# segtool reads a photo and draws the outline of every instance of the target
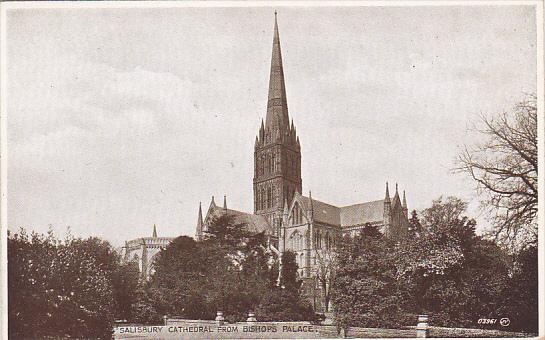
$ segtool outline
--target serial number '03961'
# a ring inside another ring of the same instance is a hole
[[[497,319],[481,318],[479,319],[478,320],[478,324],[488,324],[493,325],[497,323]]]

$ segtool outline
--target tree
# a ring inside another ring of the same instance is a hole
[[[68,337],[109,339],[112,335],[115,303],[110,273],[115,270],[115,263],[105,256],[111,249],[108,244],[96,239],[75,239],[69,236],[64,242],[56,239],[51,232],[46,236],[33,233],[30,238],[23,229],[19,234],[9,235],[8,246],[9,326],[10,337],[18,338]]]
[[[132,305],[137,298],[137,292],[139,285],[139,280],[140,274],[137,262],[130,262],[128,263],[121,263],[111,274],[111,281],[115,304],[115,319],[120,320],[129,320],[133,319],[132,312]]]
[[[295,259],[295,255],[292,251],[287,251],[282,254],[282,261],[280,279],[280,286],[269,286],[269,288],[264,294],[256,310],[256,315],[259,321],[311,321],[314,317],[314,312],[311,305],[301,297],[300,290],[302,281],[297,278],[298,266]]]
[[[405,326],[407,305],[408,300],[405,296],[410,287],[396,280],[396,270],[392,255],[395,243],[383,236],[376,226],[366,225],[356,237],[345,236],[339,248],[335,268],[336,272],[332,287],[332,300],[334,307],[335,319],[338,326],[346,331],[349,326],[372,327],[394,327]]]
[[[525,248],[518,252],[515,256],[513,269],[502,294],[503,307],[501,311],[502,315],[510,318],[511,322],[509,330],[525,331],[531,333],[538,333],[538,327],[538,248],[532,245]]]
[[[298,279],[298,266],[296,262],[295,254],[291,251],[286,251],[282,254],[281,261],[280,286],[287,289],[291,290],[298,291],[301,285],[301,280]]]
[[[262,298],[274,283],[277,276],[273,274],[274,267],[271,262],[275,260],[266,250],[266,239],[264,234],[250,234],[246,232],[246,225],[237,222],[233,215],[223,215],[211,220],[205,241],[198,242],[184,236],[177,238],[162,251],[155,263],[156,271],[151,280],[151,287],[159,292],[158,296],[169,297],[165,299],[158,299],[154,307],[157,313],[161,313],[195,319],[213,319],[218,311],[223,311],[226,318],[231,321],[245,320],[249,311],[254,311]]]
[[[537,127],[537,108],[535,95],[529,95],[526,99],[520,102],[509,112],[505,112],[489,117],[481,115],[481,125],[476,129],[487,139],[483,142],[465,148],[458,157],[456,170],[468,173],[477,182],[477,190],[482,196],[482,207],[492,213],[494,226],[490,233],[501,241],[511,243],[515,241],[535,244],[537,240],[537,223],[536,219],[538,194],[537,188],[538,166]]]
[[[56,242],[51,233],[46,237],[34,233],[30,236],[22,228],[19,233],[12,234],[8,231],[7,250],[8,265],[8,330],[10,338],[36,338],[45,336],[48,322],[48,310],[49,300],[47,294],[50,288],[49,281],[51,277],[50,268],[51,260],[56,254]]]
[[[419,220],[418,214],[416,210],[411,211],[411,216],[409,220],[408,227],[408,232],[409,238],[418,237],[422,232],[422,226]]]
[[[316,252],[316,261],[315,276],[319,283],[321,288],[323,304],[324,306],[325,312],[328,312],[330,303],[331,295],[331,286],[334,280],[335,276],[335,267],[336,251],[329,249],[317,249]]]
[[[445,201],[441,198],[434,200],[432,206],[421,213],[421,221],[422,231],[419,237],[400,245],[396,251],[397,270],[399,276],[398,280],[406,280],[413,285],[415,312],[421,313],[425,312],[431,315],[435,324],[445,326],[462,326],[473,327],[480,326],[474,321],[484,316],[498,315],[502,299],[502,293],[506,286],[510,266],[508,254],[492,241],[484,239],[475,234],[475,221],[464,216],[467,204],[456,197],[448,197]]]
[[[274,287],[265,294],[256,310],[256,316],[259,321],[310,321],[314,319],[314,312],[311,305],[306,301],[302,299],[298,292],[293,290],[279,287]]]
[[[210,285],[217,277],[218,273],[229,270],[230,262],[221,250],[210,243],[197,242],[192,238],[185,236],[181,236],[172,241],[167,247],[160,252],[154,264],[155,272],[152,276],[148,287],[143,287],[147,292],[141,294],[140,308],[145,312],[143,319],[153,319],[157,317],[151,315],[152,310],[156,312],[158,316],[166,314],[196,319],[205,319],[214,318],[216,310],[212,310],[210,304],[205,303],[206,299],[205,295],[207,292],[204,288]],[[147,298],[150,292],[154,292],[155,301]],[[148,307],[147,301],[153,302],[153,306]]]
[[[237,222],[235,216],[231,214],[221,214],[221,215],[214,217],[209,224],[208,228],[205,232],[205,239],[211,242],[227,247],[238,249],[250,235],[247,231],[247,227],[245,223]]]

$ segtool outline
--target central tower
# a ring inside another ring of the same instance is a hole
[[[299,139],[292,119],[290,126],[287,103],[283,68],[277,21],[275,11],[275,21],[269,85],[266,118],[265,123],[261,120],[261,126],[255,140],[254,155],[254,177],[253,181],[254,201],[254,213],[265,217],[278,230],[282,216],[284,202],[291,202],[295,191],[301,193],[302,188],[301,169],[301,153]]]

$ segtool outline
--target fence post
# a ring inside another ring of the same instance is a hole
[[[248,315],[248,317],[246,321],[249,323],[255,323],[257,321],[255,317],[255,313],[251,312],[249,312]]]
[[[222,325],[224,322],[223,312],[221,311],[217,311],[217,315],[215,319],[216,322],[220,325]]]
[[[166,327],[167,323],[167,319],[168,319],[167,315],[164,315],[163,318],[164,324]]]
[[[418,323],[416,327],[416,337],[419,338],[425,338],[429,337],[429,328],[428,319],[429,321],[428,315],[419,315],[418,319]]]

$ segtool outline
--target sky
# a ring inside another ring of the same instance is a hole
[[[480,139],[470,128],[480,113],[492,114],[510,109],[526,92],[536,92],[536,44],[535,11],[531,6],[305,7],[274,7],[208,8],[12,9],[7,12],[7,74],[8,228],[45,232],[50,228],[62,238],[69,228],[73,236],[100,236],[119,246],[126,240],[151,235],[154,223],[160,236],[194,235],[199,201],[206,211],[213,194],[220,203],[225,195],[230,209],[252,212],[253,145],[261,120],[265,117],[275,9],[277,11],[289,111],[301,140],[303,192],[316,199],[340,206],[384,198],[385,181],[406,191],[409,209],[424,209],[440,196],[458,196],[469,202],[468,214],[486,226],[486,217],[479,212],[475,184],[465,175],[452,173],[456,156],[464,145]]]

